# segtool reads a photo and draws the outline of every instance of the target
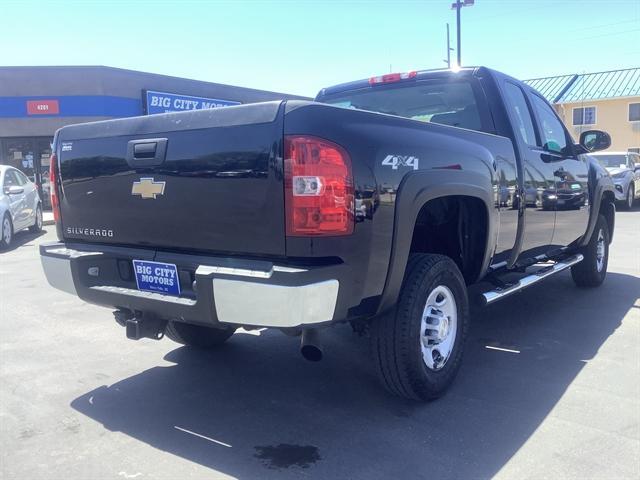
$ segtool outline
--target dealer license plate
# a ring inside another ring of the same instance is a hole
[[[137,260],[133,260],[133,265],[138,289],[144,291],[157,292],[176,296],[180,295],[180,287],[177,268],[175,264],[171,264],[158,262]]]

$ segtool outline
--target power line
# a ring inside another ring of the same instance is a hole
[[[570,33],[585,30],[603,28],[620,25],[623,24],[632,23],[636,23],[640,22],[640,19],[631,19],[633,20],[629,20],[612,23],[587,26],[583,26],[579,28],[570,30],[569,30],[565,33]]]
[[[603,34],[592,36],[582,37],[574,39],[574,41],[579,41],[610,36],[612,36],[624,34],[636,32],[640,32],[640,29],[634,29],[630,30],[614,32],[611,32]]]

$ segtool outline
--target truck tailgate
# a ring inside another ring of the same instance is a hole
[[[284,255],[285,248],[282,158],[283,115],[280,101],[234,107],[157,115],[69,126],[61,129],[55,139],[57,155],[60,160],[62,229],[64,238],[92,242],[193,251]]]

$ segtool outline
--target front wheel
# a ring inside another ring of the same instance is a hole
[[[606,276],[608,261],[610,235],[606,219],[603,215],[599,215],[595,227],[588,244],[579,251],[585,257],[581,262],[571,267],[572,278],[578,287],[596,287],[602,284]]]
[[[169,321],[165,331],[166,336],[175,342],[185,345],[203,348],[211,348],[222,344],[234,334],[236,328],[214,328],[185,323],[181,322]]]
[[[466,287],[463,277],[456,264],[447,256],[428,254],[412,254],[409,260],[399,301],[395,309],[373,321],[371,332],[371,343],[373,358],[381,381],[387,390],[396,395],[410,399],[425,401],[442,396],[453,381],[461,364],[464,342],[468,328],[469,311]]]

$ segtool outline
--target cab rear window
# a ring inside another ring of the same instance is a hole
[[[471,84],[467,81],[429,81],[404,85],[400,84],[392,86],[374,87],[319,98],[318,101],[341,107],[365,110],[399,116],[421,121],[441,124],[481,131],[482,123],[476,98]]]

